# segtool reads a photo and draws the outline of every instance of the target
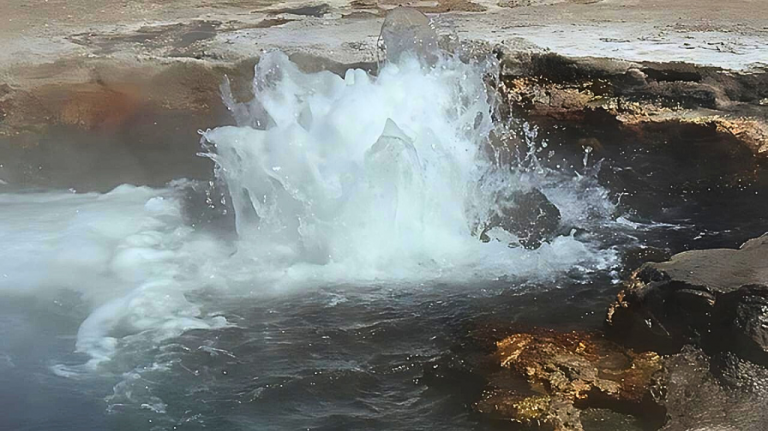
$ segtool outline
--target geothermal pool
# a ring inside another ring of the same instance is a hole
[[[600,172],[651,169],[658,160],[609,148],[602,155],[568,144],[569,131],[556,127],[548,132],[517,118],[501,118],[487,78],[499,72],[493,57],[461,61],[458,55],[440,54],[428,59],[406,52],[382,66],[375,77],[363,71],[304,73],[279,51],[262,56],[255,70],[253,102],[236,102],[223,85],[223,96],[238,125],[201,131],[201,154],[216,164],[210,181],[177,180],[161,188],[124,184],[106,193],[20,189],[0,195],[0,402],[4,407],[0,428],[26,430],[364,429],[368,430],[485,429],[465,406],[475,382],[454,380],[450,389],[424,382],[424,370],[451,349],[467,328],[480,322],[521,322],[573,329],[597,326],[634,251],[659,248],[671,253],[696,245],[731,245],[749,237],[753,230],[733,218],[684,218],[679,207],[657,205],[667,191],[651,187],[628,201]],[[497,227],[484,230],[506,192],[538,190],[560,213],[558,228],[539,244],[524,247],[514,233]],[[719,194],[711,205],[727,202],[734,208],[748,208],[747,201]],[[757,183],[740,191],[745,199],[763,188]]]

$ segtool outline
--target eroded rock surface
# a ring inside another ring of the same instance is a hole
[[[733,351],[744,357],[768,365],[768,258],[768,234],[747,242],[739,249],[721,249],[690,251],[675,255],[667,262],[646,264],[636,271],[628,284],[608,311],[609,328],[617,337],[649,347],[672,351],[685,344],[694,343],[714,352]]]
[[[563,431],[602,430],[720,431],[725,430],[751,431],[764,430],[768,424],[768,369],[727,351],[710,356],[694,346],[684,346],[679,353],[663,356],[650,352],[637,352],[607,341],[600,333],[560,332],[543,329],[533,329],[522,332],[515,331],[495,343],[495,349],[481,358],[471,355],[457,356],[429,367],[426,377],[431,386],[441,382],[451,384],[453,378],[465,382],[474,380],[484,387],[475,396],[464,394],[475,412],[483,418],[494,422],[512,424],[511,429],[530,429]]]
[[[565,333],[543,330],[513,334],[498,342],[494,357],[503,370],[490,380],[489,387],[475,407],[476,411],[498,420],[512,421],[524,425],[559,430],[582,430],[581,409],[592,407],[605,407],[624,412],[646,412],[651,421],[663,421],[663,412],[658,405],[663,375],[662,359],[654,352],[636,353],[609,342],[597,334],[572,332]],[[522,388],[510,378],[510,374],[527,382],[528,388]]]
[[[764,68],[766,34],[761,14],[768,6],[752,0],[735,0],[720,9],[717,0],[640,2],[630,7],[619,2],[584,0],[445,0],[413,3],[400,0],[356,0],[351,2],[311,3],[303,2],[178,0],[173,2],[105,0],[93,8],[94,0],[73,0],[65,2],[0,2],[0,15],[7,18],[0,30],[0,151],[23,162],[0,166],[0,181],[16,187],[60,186],[88,190],[94,186],[71,174],[73,164],[81,171],[106,171],[99,182],[161,185],[171,178],[195,174],[180,167],[167,175],[164,162],[145,170],[144,145],[172,160],[177,153],[193,154],[197,149],[196,131],[229,121],[219,98],[219,84],[229,75],[236,95],[249,92],[254,61],[265,51],[278,48],[309,69],[325,69],[342,74],[349,66],[372,70],[380,58],[381,19],[396,6],[407,5],[426,13],[441,13],[432,20],[438,35],[450,39],[453,47],[465,42],[472,54],[481,57],[496,47],[504,66],[511,103],[535,113],[576,118],[595,112],[607,113],[630,130],[641,130],[663,122],[684,122],[719,131],[741,143],[758,154],[767,154],[765,117],[768,106]],[[99,142],[111,142],[137,157],[117,157],[109,154]],[[590,56],[609,56],[625,60],[585,59]],[[54,152],[80,159],[69,163],[70,157],[47,157]],[[77,142],[95,142],[84,152]],[[172,118],[154,127],[155,117]],[[431,33],[421,45],[434,46]],[[692,64],[664,63],[683,60]],[[62,133],[73,138],[61,141]]]
[[[531,115],[549,117],[559,120],[581,122],[596,117],[613,119],[625,130],[637,134],[657,124],[682,124],[714,129],[738,142],[760,157],[768,157],[768,110],[763,101],[768,95],[768,70],[756,68],[745,71],[735,71],[683,63],[634,62],[599,58],[568,58],[550,53],[533,53],[507,52],[502,50],[502,92],[515,111]]]

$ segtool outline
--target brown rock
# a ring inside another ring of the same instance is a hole
[[[513,334],[497,343],[495,358],[501,366],[527,382],[529,392],[506,384],[504,374],[490,381],[491,386],[475,409],[496,419],[505,419],[528,425],[545,425],[556,430],[581,430],[580,409],[588,407],[607,407],[625,412],[652,411],[657,420],[662,417],[654,391],[663,375],[662,359],[653,352],[637,353],[623,348],[594,333],[559,333],[547,330],[538,330],[531,332]]]
[[[118,91],[97,86],[93,86],[89,88],[83,88],[79,91],[68,94],[67,99],[62,105],[58,114],[58,119],[61,124],[71,125],[90,130],[97,129],[116,129],[120,127],[137,112],[140,101],[136,91]]]

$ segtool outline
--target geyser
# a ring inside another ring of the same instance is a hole
[[[616,264],[616,251],[588,233],[611,225],[614,206],[591,174],[549,170],[539,165],[534,150],[512,164],[497,161],[489,137],[511,132],[494,123],[494,95],[484,79],[498,73],[495,58],[463,61],[455,54],[438,51],[435,32],[407,12],[405,22],[390,19],[382,34],[391,60],[384,63],[376,76],[352,68],[342,77],[328,72],[304,73],[281,52],[266,53],[256,65],[252,101],[238,105],[225,90],[224,98],[240,125],[204,131],[205,155],[215,160],[217,176],[228,190],[236,220],[237,239],[233,242],[186,222],[182,202],[184,180],[160,190],[124,185],[107,194],[59,192],[1,195],[0,234],[6,240],[0,254],[0,290],[5,294],[48,294],[63,289],[74,292],[91,312],[78,331],[76,347],[90,358],[85,366],[53,366],[56,373],[69,376],[98,369],[127,349],[137,352],[192,329],[213,329],[232,325],[215,307],[207,309],[195,300],[195,291],[215,290],[233,295],[255,295],[322,286],[386,284],[404,288],[426,282],[459,283],[504,277],[551,280],[567,272],[590,273]],[[536,196],[523,201],[549,202],[560,221],[545,223],[549,237],[522,245],[506,223],[488,221],[516,214],[508,202],[496,202],[499,196]]]
[[[497,196],[537,188],[564,204],[563,191],[554,190],[553,182],[580,181],[565,174],[532,167],[532,160],[512,166],[499,164],[490,148],[490,133],[501,126],[493,122],[495,94],[486,86],[486,78],[498,73],[496,61],[490,57],[467,62],[437,49],[437,37],[419,12],[400,8],[388,17],[382,32],[388,58],[375,77],[360,70],[348,70],[343,78],[328,72],[304,73],[281,52],[266,53],[256,66],[252,102],[237,104],[225,89],[225,101],[237,118],[238,127],[223,127],[203,133],[208,156],[216,162],[218,176],[229,188],[239,236],[239,254],[273,270],[276,266],[296,273],[359,279],[440,278],[445,271],[478,277],[543,273],[570,268],[576,264],[604,264],[609,253],[601,253],[565,234],[531,253],[518,248],[520,242],[513,232],[481,228],[501,212]],[[602,189],[594,187],[571,193],[574,199],[583,198],[586,205],[572,201],[565,204],[584,207],[574,212],[587,211],[596,200],[604,211],[596,216],[599,222],[607,222],[613,208]],[[479,241],[481,231],[490,240],[484,244]]]

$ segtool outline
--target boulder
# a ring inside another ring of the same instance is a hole
[[[613,335],[635,345],[671,352],[679,350],[685,344],[696,344],[711,352],[730,351],[763,364],[768,364],[768,258],[768,234],[747,242],[739,249],[721,249],[690,251],[675,255],[669,261],[660,263],[646,263],[635,272],[608,311],[608,328]]]
[[[582,431],[586,429],[614,430],[707,431],[755,431],[768,429],[768,369],[730,352],[722,352],[711,355],[694,346],[686,345],[677,353],[666,355],[629,349],[606,339],[604,334],[593,332],[560,332],[549,329],[494,325],[473,330],[445,356],[425,366],[423,381],[433,388],[452,391],[461,403],[469,406],[484,421],[496,422],[512,429],[531,429],[553,431]]]
[[[768,286],[761,284],[743,286],[731,294],[723,295],[719,303],[717,316],[727,332],[732,336],[731,340],[733,348],[744,357],[765,363],[764,355],[768,350]]]
[[[601,58],[570,58],[550,52],[538,53],[528,49],[507,49],[499,47],[502,69],[499,90],[513,112],[546,121],[546,118],[570,122],[596,122],[603,127],[615,127],[631,142],[644,145],[652,143],[652,133],[660,127],[693,129],[700,133],[711,133],[721,136],[717,141],[719,146],[733,152],[743,152],[761,158],[768,156],[768,117],[762,108],[768,73],[763,70],[736,72],[718,68],[678,62],[663,63],[649,62],[634,62]]]

